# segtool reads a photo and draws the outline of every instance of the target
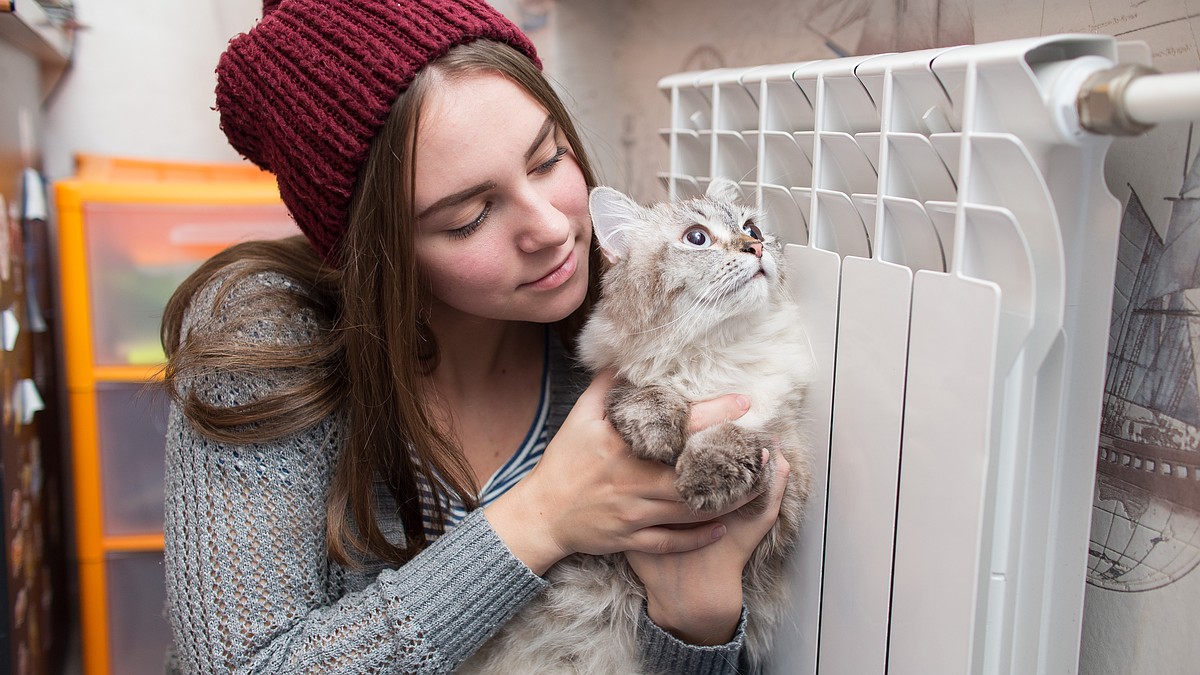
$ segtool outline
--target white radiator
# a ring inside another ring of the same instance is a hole
[[[1076,672],[1120,205],[1105,186],[1102,164],[1111,138],[1082,129],[1075,102],[1086,80],[1116,64],[1116,42],[1100,35],[1067,35],[907,53],[669,75],[658,86],[670,99],[669,170],[661,176],[672,199],[699,195],[713,176],[734,178],[764,210],[768,228],[786,240],[789,281],[822,369],[810,398],[817,481],[793,571],[793,610],[777,639],[771,672],[789,675],[929,675],[1067,673]]]

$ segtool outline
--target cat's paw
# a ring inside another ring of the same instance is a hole
[[[669,464],[674,464],[685,442],[686,436],[683,430],[676,425],[650,422],[652,423],[632,424],[617,428],[618,432],[630,446],[632,454],[638,458],[663,462]]]
[[[607,402],[607,416],[614,428],[630,446],[633,455],[640,458],[674,464],[687,439],[688,430],[687,425],[690,406],[685,399],[672,391],[659,387],[638,388],[626,383],[613,386]]]
[[[698,511],[720,511],[760,488],[760,483],[769,472],[762,462],[763,451],[772,449],[772,439],[766,434],[747,430],[729,422],[704,429],[690,437],[676,465],[677,476],[675,485],[691,509]]]

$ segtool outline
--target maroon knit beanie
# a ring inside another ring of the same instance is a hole
[[[349,204],[360,166],[365,160],[372,139],[382,127],[395,100],[425,64],[445,54],[451,47],[483,37],[512,45],[541,67],[532,43],[516,26],[482,0],[264,0],[264,17],[252,30],[231,40],[217,67],[216,103],[222,128],[233,147],[256,165],[275,174],[283,201],[315,250],[329,263],[336,264],[339,241],[347,226]]]

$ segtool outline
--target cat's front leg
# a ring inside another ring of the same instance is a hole
[[[674,464],[687,439],[690,403],[677,392],[667,387],[657,386],[638,387],[624,380],[619,380],[610,390],[606,403],[608,419],[615,429],[630,446],[635,457]]]
[[[763,464],[763,452],[772,450],[773,442],[772,435],[747,429],[730,422],[724,422],[693,434],[688,440],[676,464],[677,476],[675,484],[690,507],[697,511],[720,511],[761,487],[760,483],[773,473],[773,459],[767,464]]]

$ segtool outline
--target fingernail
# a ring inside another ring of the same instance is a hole
[[[761,455],[761,464],[764,465],[769,461],[770,453],[764,449]]]
[[[723,524],[717,524],[711,531],[711,537],[714,542],[719,539],[725,534],[726,530],[726,526]]]
[[[747,396],[741,395],[737,395],[735,399],[738,406],[741,411],[745,411],[749,409],[750,405],[750,401]]]

